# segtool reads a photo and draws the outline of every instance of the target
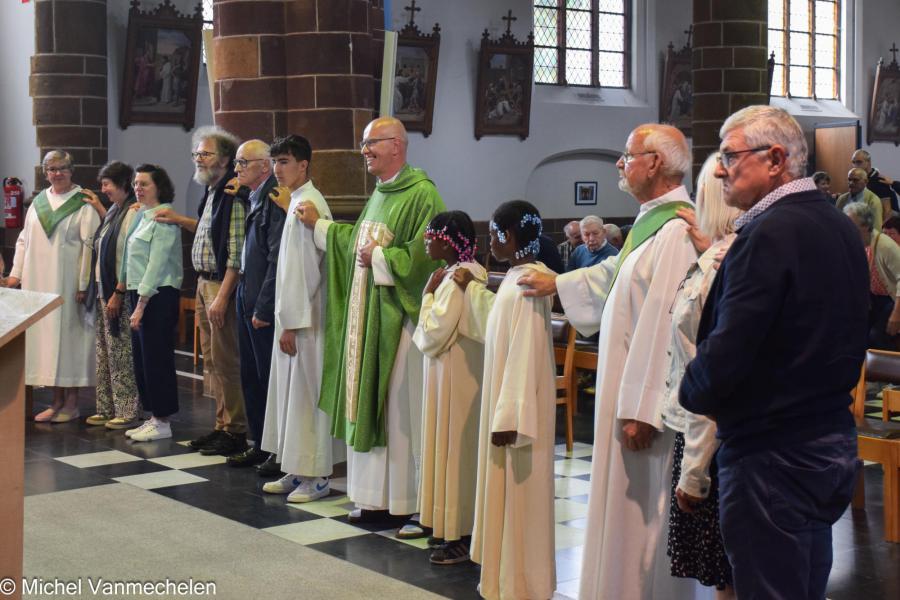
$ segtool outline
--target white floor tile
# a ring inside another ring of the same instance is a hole
[[[283,538],[303,545],[307,545],[364,535],[370,532],[339,521],[327,518],[319,519],[289,524],[261,529],[264,531]]]
[[[58,457],[57,456],[56,460],[75,467],[82,468],[86,468],[116,464],[138,461],[143,460],[142,458],[123,452],[116,450],[98,452]]]
[[[557,474],[567,476],[572,476],[590,474],[591,470],[591,463],[586,461],[567,459],[563,459],[554,461],[554,472]]]
[[[154,489],[179,485],[203,482],[208,480],[192,474],[177,470],[168,470],[149,473],[112,478],[119,482],[128,484],[145,489]]]
[[[376,532],[376,534],[396,542],[401,543],[421,549],[427,549],[428,547],[427,540],[429,539],[426,537],[414,539],[400,539],[395,536],[399,528],[394,528]]]
[[[219,455],[205,456],[197,452],[167,456],[150,459],[151,462],[165,466],[172,469],[185,469],[226,463],[226,457]]]
[[[559,498],[565,498],[587,494],[590,492],[590,482],[585,480],[568,477],[565,477],[554,480],[555,488],[555,496]]]
[[[565,548],[570,548],[583,545],[585,534],[584,530],[571,527],[557,523],[555,527],[555,547],[557,551]]]
[[[556,499],[554,508],[555,518],[555,522],[559,522],[582,518],[586,517],[588,512],[588,505],[564,499]]]
[[[288,508],[300,510],[323,517],[337,517],[347,515],[352,509],[353,505],[346,496],[340,496],[332,497],[330,496],[316,501],[304,503],[285,503]]]

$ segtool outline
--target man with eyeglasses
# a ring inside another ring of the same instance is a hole
[[[881,174],[877,168],[872,167],[871,153],[863,149],[857,149],[851,157],[851,167],[865,170],[868,179],[867,188],[879,198],[882,203],[882,211],[885,216],[885,220],[895,213],[900,212],[900,189],[894,189],[893,180]]]
[[[806,178],[807,144],[799,123],[785,111],[768,106],[750,106],[730,116],[721,128],[720,162],[715,175],[723,180],[726,204],[747,211],[736,222],[737,237],[722,262],[703,309],[698,332],[696,358],[687,366],[678,397],[685,409],[715,419],[721,444],[716,457],[720,484],[720,524],[738,598],[823,598],[832,560],[831,527],[848,506],[859,469],[854,422],[849,407],[867,347],[869,279],[865,252],[853,223],[833,207],[811,178]]]
[[[232,167],[238,144],[237,138],[218,126],[197,128],[192,137],[194,150],[191,154],[195,167],[194,180],[206,187],[198,212],[199,220],[178,214],[169,208],[156,213],[156,221],[176,224],[195,234],[191,254],[193,267],[198,274],[195,309],[197,313],[205,371],[209,373],[211,389],[216,403],[215,427],[211,432],[191,441],[189,447],[204,454],[230,456],[246,450],[246,417],[240,379],[240,365],[238,345],[237,313],[234,294],[239,278],[245,230],[246,202],[225,190],[236,176]]]
[[[873,228],[879,232],[882,230],[883,220],[883,207],[882,202],[871,190],[867,188],[868,178],[866,171],[862,168],[854,168],[849,171],[847,176],[848,184],[848,191],[838,197],[835,203],[836,208],[842,211],[846,205],[852,202],[861,202],[867,205],[872,213],[874,219]]]
[[[519,284],[534,288],[525,295],[546,295],[558,293],[567,317],[582,335],[589,336],[599,331],[595,429],[589,504],[579,598],[661,599],[691,599],[699,587],[697,580],[671,577],[666,538],[675,432],[664,427],[661,415],[665,395],[672,306],[677,290],[697,255],[688,233],[689,225],[676,214],[679,209],[693,206],[682,181],[691,168],[691,153],[684,135],[673,126],[644,123],[630,133],[624,153],[617,162],[620,189],[632,195],[639,204],[638,216],[620,252],[594,265],[556,276],[532,275],[520,278]]]
[[[423,289],[431,272],[440,265],[425,255],[423,233],[431,218],[446,209],[433,182],[423,170],[407,165],[407,135],[402,122],[389,116],[368,123],[360,147],[369,173],[377,178],[376,188],[355,225],[341,224],[322,219],[311,202],[300,205],[299,220],[315,230],[316,245],[324,250],[328,273],[324,367],[319,406],[330,416],[332,435],[347,442],[348,460],[348,496],[358,506],[349,516],[351,522],[384,520],[388,514],[409,515],[417,512],[417,459],[420,454],[423,355],[412,345]],[[426,530],[412,526],[397,535],[419,538]]]

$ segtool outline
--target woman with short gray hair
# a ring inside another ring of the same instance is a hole
[[[844,206],[843,211],[857,227],[864,244],[869,265],[870,277],[869,346],[877,349],[898,351],[898,340],[897,335],[900,331],[900,303],[896,300],[900,289],[900,246],[889,237],[874,229],[875,214],[869,206],[860,202],[853,202]]]

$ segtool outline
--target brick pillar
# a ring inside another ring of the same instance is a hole
[[[373,116],[376,62],[380,73],[381,44],[374,44],[370,22],[372,15],[382,15],[377,27],[383,28],[383,11],[369,0],[216,0],[214,11],[216,90],[215,122],[244,138],[259,137],[268,141],[279,134],[294,133],[308,137],[314,149],[311,175],[337,217],[352,218],[358,214],[373,184],[357,146],[365,126]]]
[[[707,156],[719,148],[719,129],[729,115],[746,106],[758,104],[768,104],[767,75],[767,0],[744,0],[738,3],[731,0],[693,0],[693,118],[692,122],[694,175],[695,179]]]
[[[52,149],[63,149],[73,154],[75,166],[72,180],[83,187],[96,188],[97,171],[107,160],[107,0],[37,0],[35,7],[35,54],[31,59],[30,94],[33,99],[33,123],[36,127],[36,136],[41,155]],[[39,163],[35,168],[35,189],[46,187],[47,183]]]

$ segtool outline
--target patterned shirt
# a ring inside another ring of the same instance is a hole
[[[210,197],[215,193],[212,189],[207,192],[207,200],[196,230],[191,256],[194,269],[199,272],[207,272],[214,273],[218,271],[211,235],[213,204]],[[226,268],[241,269],[241,257],[245,233],[245,223],[246,209],[241,201],[233,201],[227,244],[227,257]]]
[[[793,180],[773,190],[742,215],[735,222],[735,230],[738,231],[743,227],[752,221],[777,201],[786,196],[800,192],[813,191],[817,189],[814,181],[811,177]]]

